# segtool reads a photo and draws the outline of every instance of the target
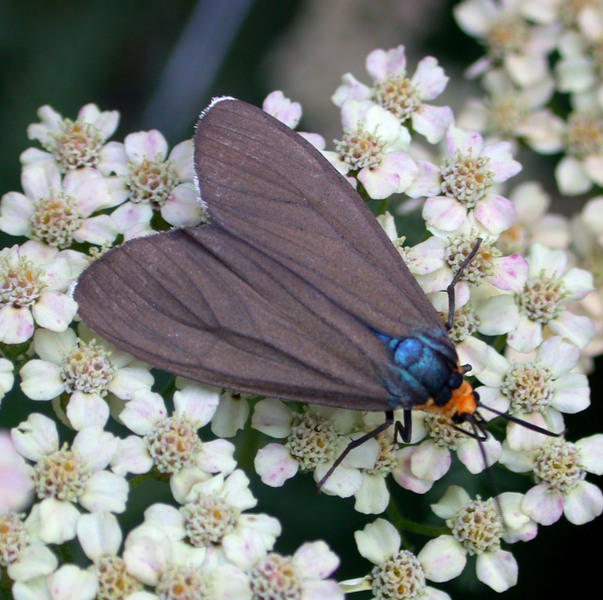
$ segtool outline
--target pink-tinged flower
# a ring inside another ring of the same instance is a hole
[[[259,450],[254,461],[255,468],[264,483],[273,487],[279,487],[299,471],[306,472],[313,471],[315,481],[319,482],[352,439],[362,436],[357,427],[362,425],[360,414],[340,409],[327,409],[310,405],[301,413],[295,412],[280,400],[264,399],[256,404],[251,422],[252,427],[271,437],[286,438],[285,445],[272,443]],[[371,439],[352,451],[323,484],[322,491],[342,497],[347,497],[357,494],[363,486],[363,475],[360,469],[373,469],[378,458],[379,446],[377,440]]]
[[[215,389],[192,383],[174,393],[174,413],[169,415],[163,398],[158,394],[142,388],[135,391],[119,415],[121,421],[140,438],[122,440],[122,448],[116,453],[112,465],[113,470],[120,473],[139,472],[141,467],[149,469],[154,466],[159,472],[169,474],[171,484],[176,489],[190,488],[197,480],[205,480],[208,474],[232,472],[237,465],[233,457],[234,447],[230,442],[220,439],[204,442],[198,437],[198,430],[212,420],[219,400],[219,394]]]
[[[373,86],[369,87],[357,81],[353,75],[349,73],[343,76],[343,83],[336,91],[332,98],[333,102],[340,107],[349,99],[362,101],[370,100],[390,111],[403,123],[410,119],[413,130],[424,136],[432,144],[439,142],[454,118],[450,107],[437,107],[425,104],[424,100],[433,100],[443,92],[449,79],[434,57],[425,57],[418,64],[416,72],[411,78],[407,77],[405,48],[401,45],[391,50],[375,50],[368,55],[366,61],[367,71],[373,80]]]
[[[0,521],[3,514],[8,514],[9,511],[17,511],[25,509],[29,504],[31,500],[33,484],[27,465],[24,460],[15,449],[8,432],[0,429]],[[7,565],[2,559],[3,552],[0,552],[0,564]]]
[[[330,550],[325,542],[321,541],[304,543],[292,556],[285,556],[275,553],[269,553],[265,558],[261,560],[248,572],[250,585],[254,598],[319,598],[323,600],[343,600],[345,594],[334,579],[327,579],[339,566],[339,558]]]
[[[475,247],[476,241],[479,236],[475,231],[470,231],[453,237],[435,235],[420,243],[406,250],[406,263],[426,294],[434,294],[444,292],[460,267]],[[490,295],[506,292],[520,292],[524,287],[528,271],[527,261],[519,255],[503,256],[490,239],[482,239],[478,252],[464,270],[456,286],[456,307],[459,308],[469,300],[470,289],[485,285],[494,290]],[[482,331],[480,323],[477,331]],[[509,303],[513,303],[512,296]]]
[[[289,98],[285,97],[282,91],[278,90],[272,92],[265,98],[262,106],[263,110],[289,127],[294,129],[300,121],[302,114],[302,109],[300,104],[296,102],[292,102]]]
[[[150,389],[154,381],[149,368],[140,364],[129,355],[103,340],[96,339],[90,330],[82,326],[78,338],[72,329],[57,333],[45,330],[36,331],[32,346],[38,358],[32,358],[20,369],[21,389],[25,395],[33,400],[44,401],[51,400],[68,393],[69,399],[65,409],[66,416],[72,426],[77,430],[90,425],[104,426],[109,416],[109,405],[106,398],[109,392],[122,400],[129,400],[138,388]]]
[[[516,329],[508,335],[507,343],[510,347],[521,352],[530,352],[539,346],[544,338],[544,328],[555,334],[562,336],[580,348],[584,347],[594,335],[593,323],[589,318],[571,313],[566,306],[570,302],[584,298],[593,288],[593,277],[587,270],[567,267],[568,257],[565,251],[549,249],[538,243],[531,246],[527,258],[529,266],[528,278],[522,290],[516,291],[516,299],[520,314],[519,322]]]
[[[527,472],[532,471],[536,485],[527,492],[522,503],[522,509],[535,521],[543,525],[550,525],[558,521],[562,514],[572,523],[578,525],[589,522],[603,513],[603,494],[597,486],[584,480],[588,472],[598,475],[603,474],[603,434],[596,434],[573,443],[565,440],[551,438],[539,448],[528,453],[524,451],[515,451],[505,444],[500,462],[515,472]]]
[[[476,555],[476,574],[478,579],[496,591],[502,592],[517,584],[518,566],[512,553],[501,549],[501,539],[511,542],[531,540],[536,536],[536,526],[521,509],[522,495],[510,492],[499,495],[498,499],[505,520],[503,526],[497,504],[493,498],[484,501],[478,497],[474,501],[463,488],[451,485],[438,503],[432,505],[432,510],[440,517],[446,520],[447,526],[451,529],[452,535],[443,535],[428,542],[419,555],[425,563],[430,559],[434,570],[433,578],[442,563],[447,566],[447,579],[458,576],[466,566],[466,555]],[[426,574],[430,575],[429,569]]]
[[[401,536],[393,525],[384,519],[378,519],[354,534],[359,553],[365,558],[375,565],[369,574],[361,578],[341,582],[340,586],[347,593],[366,590],[371,590],[373,600],[384,598],[421,598],[427,600],[449,600],[449,595],[427,585],[427,580],[442,582],[451,579],[455,574],[444,561],[422,553],[416,556],[409,551],[401,549]]]
[[[412,184],[418,172],[417,166],[408,153],[410,142],[410,134],[394,115],[383,108],[369,101],[361,102],[348,99],[341,108],[341,115],[344,137],[336,143],[337,162],[341,170],[342,160],[347,169],[353,172],[371,198],[378,199],[386,198],[395,193],[401,193]],[[331,153],[326,152],[325,156],[331,161]]]
[[[193,147],[190,139],[176,145],[168,155],[168,145],[163,135],[157,130],[150,131],[134,133],[126,136],[124,143],[110,142],[102,150],[99,168],[105,175],[115,173],[125,187],[128,201],[112,214],[120,233],[127,233],[125,226],[133,226],[128,217],[133,205],[147,205],[153,209],[159,210],[164,220],[171,225],[185,227],[199,224],[204,219],[204,204],[199,201],[193,181]]]
[[[440,164],[440,194],[427,198],[423,210],[423,216],[430,230],[437,230],[448,233],[459,230],[465,222],[470,210],[477,224],[491,235],[497,235],[512,226],[516,217],[514,206],[509,200],[496,193],[495,185],[505,181],[518,173],[522,166],[512,158],[510,142],[500,142],[486,145],[477,131],[470,131],[451,125],[446,132],[445,141],[446,155]]]
[[[33,463],[31,470],[35,492],[40,501],[35,507],[39,521],[39,538],[46,543],[61,544],[75,537],[77,524],[82,514],[77,505],[91,512],[110,512],[119,513],[125,510],[129,487],[125,478],[105,470],[119,446],[117,438],[96,426],[87,427],[78,432],[70,447],[66,444],[60,445],[55,423],[41,414],[33,413],[26,420],[10,431],[16,450],[25,458]]]
[[[126,198],[116,178],[104,177],[99,170],[86,167],[68,171],[63,177],[56,166],[53,164],[41,166],[35,165],[23,168],[21,180],[24,193],[12,192],[5,193],[0,202],[0,229],[14,236],[21,236],[41,241],[51,246],[61,249],[69,247],[75,242],[99,245],[112,243],[118,233],[111,218],[105,214],[93,216],[96,212],[119,205]]]
[[[7,344],[16,344],[25,342],[32,337],[36,325],[55,332],[64,331],[72,321],[77,311],[77,304],[66,292],[73,279],[87,262],[77,258],[83,256],[70,251],[62,252],[35,241],[30,241],[22,245],[0,250],[0,341]]]
[[[493,66],[502,64],[513,81],[520,86],[531,85],[549,76],[548,54],[555,49],[558,36],[559,25],[554,22],[555,15],[554,11],[541,9],[542,3],[523,2],[519,0],[502,0],[498,2],[491,0],[465,0],[456,6],[453,12],[457,23],[467,34],[476,38],[486,47],[486,56],[480,59],[468,69],[468,76],[478,76]]]
[[[508,359],[491,350],[486,368],[477,374],[477,378],[486,385],[477,388],[482,404],[499,411],[508,412],[512,415],[537,426],[555,432],[563,431],[563,419],[561,413],[573,414],[586,409],[590,404],[590,392],[587,378],[584,374],[572,372],[580,357],[580,351],[576,346],[565,341],[558,335],[543,341],[534,356],[518,353],[514,360]],[[517,423],[509,422],[507,426],[507,441],[513,450],[534,450],[550,439]]]
[[[241,470],[235,470],[227,477],[221,474],[209,477],[205,480],[196,482],[190,490],[176,490],[177,493],[188,492],[186,497],[176,498],[182,506],[176,507],[163,504],[154,504],[145,511],[144,523],[155,526],[168,532],[172,540],[184,540],[196,548],[210,547],[223,554],[226,560],[243,569],[248,569],[265,557],[268,551],[272,550],[276,539],[281,534],[281,526],[277,519],[264,514],[244,512],[256,506],[257,502],[249,489],[249,480]]]
[[[399,485],[416,493],[423,494],[430,490],[434,483],[447,473],[452,463],[452,451],[456,452],[459,459],[471,473],[479,473],[496,462],[501,454],[501,444],[491,435],[484,441],[478,441],[474,436],[473,430],[468,426],[459,426],[466,434],[459,430],[448,418],[430,412],[414,411],[412,415],[412,443],[421,442],[415,445],[404,447],[396,453],[396,462],[392,475]],[[482,451],[486,454],[487,464],[485,464]]]
[[[476,129],[490,140],[522,140],[538,153],[547,154],[558,152],[563,146],[563,134],[565,130],[565,123],[545,106],[555,91],[555,82],[551,76],[525,87],[517,88],[502,69],[495,69],[484,74],[482,82],[488,94],[484,99],[469,99],[456,119],[457,125],[467,129]]]
[[[513,226],[501,234],[496,245],[506,254],[523,254],[527,252],[530,245],[537,242],[550,248],[567,249],[570,241],[570,225],[567,217],[549,212],[551,198],[538,181],[527,181],[516,186],[508,196],[515,208],[517,219]]]
[[[123,534],[116,518],[112,513],[101,512],[82,515],[77,524],[77,536],[79,544],[86,555],[93,563],[89,570],[95,575],[98,587],[97,598],[110,597],[119,589],[124,598],[144,589],[143,584],[127,571],[124,559],[118,554],[122,542]]]
[[[101,111],[96,104],[87,104],[81,108],[75,121],[63,117],[48,105],[40,107],[37,112],[42,122],[30,124],[27,129],[28,139],[37,139],[47,151],[47,153],[31,148],[25,151],[21,156],[21,160],[24,165],[42,164],[51,161],[56,161],[62,172],[83,167],[98,167],[100,153],[107,139],[111,137],[117,128],[119,120],[119,111]]]

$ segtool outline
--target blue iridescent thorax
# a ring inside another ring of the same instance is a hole
[[[451,399],[452,391],[461,385],[463,377],[457,368],[457,358],[454,348],[445,332],[437,330],[431,334],[419,333],[413,336],[397,339],[378,333],[379,338],[385,342],[393,353],[393,362],[389,379],[385,382],[395,407],[411,408],[425,404],[431,398],[439,407],[445,404]]]

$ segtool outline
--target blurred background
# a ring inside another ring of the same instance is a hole
[[[27,125],[38,120],[35,110],[46,103],[73,120],[81,106],[92,101],[104,109],[116,109],[122,114],[115,141],[136,130],[158,128],[172,145],[191,136],[197,116],[213,96],[227,94],[260,105],[267,93],[277,88],[303,105],[304,115],[299,129],[321,133],[328,142],[340,135],[338,109],[329,100],[346,71],[368,83],[363,60],[372,49],[406,46],[410,74],[423,56],[434,55],[452,79],[439,102],[458,110],[465,99],[479,88],[463,79],[463,70],[482,54],[481,48],[459,30],[452,17],[453,0],[230,0],[224,1],[102,0],[85,2],[34,0],[23,2],[0,0],[0,194],[20,188],[20,153],[31,145],[26,134]],[[303,541],[324,538],[343,557],[338,579],[362,576],[371,566],[356,554],[353,532],[376,518],[354,514],[352,502],[315,495],[311,477],[300,477],[279,490],[256,484],[253,489],[261,502],[256,510],[280,517],[285,530],[276,549],[283,553],[293,552]],[[578,528],[563,521],[554,527],[540,529],[538,539],[528,544],[517,544],[511,549],[519,562],[519,585],[502,596],[509,600],[534,596],[558,598],[566,584],[576,592],[591,588],[595,575],[589,570],[592,560],[598,558],[598,540],[603,532],[599,522]],[[397,499],[405,516],[420,516],[418,507],[438,500],[449,483],[474,486],[471,490],[488,497],[492,492],[484,476],[468,480],[460,469],[424,499],[397,489]],[[568,419],[571,440],[602,431],[599,382],[593,378],[593,409]],[[4,399],[0,411],[0,427],[12,427],[33,410],[45,411],[51,407],[29,402],[16,390]],[[475,579],[472,558],[463,578],[435,586],[457,597],[491,598],[498,595]],[[141,498],[139,512],[127,516],[136,524],[146,506]],[[506,489],[505,473],[494,470],[502,489]],[[426,539],[410,538],[419,550]],[[300,501],[300,494],[309,499],[307,505]],[[15,240],[3,239],[4,245]]]

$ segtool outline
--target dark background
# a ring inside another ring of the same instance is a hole
[[[337,109],[329,100],[345,71],[368,83],[363,57],[372,49],[406,44],[411,75],[418,59],[428,54],[436,56],[452,79],[443,101],[457,109],[474,88],[462,79],[462,71],[481,54],[481,49],[458,29],[451,18],[451,0],[289,0],[285,2],[242,0],[217,1],[109,0],[85,2],[34,0],[20,2],[0,1],[0,194],[21,188],[19,154],[31,145],[26,135],[26,125],[37,121],[36,109],[45,103],[74,120],[80,107],[89,102],[121,111],[121,123],[113,139],[120,140],[133,130],[159,128],[172,146],[191,135],[196,116],[214,95],[229,94],[259,105],[272,89],[280,89],[305,107],[301,129],[323,133],[328,143],[339,134]],[[254,482],[260,503],[257,509],[281,518],[285,530],[276,548],[283,553],[292,552],[305,540],[325,538],[343,559],[337,578],[355,578],[371,567],[356,554],[352,532],[375,518],[355,514],[352,502],[315,495],[311,477],[299,477],[278,491]],[[553,527],[541,528],[536,541],[511,547],[519,563],[519,583],[502,597],[511,600],[533,595],[556,598],[569,588],[577,594],[597,585],[598,573],[590,568],[599,557],[600,521],[578,528],[563,520]],[[592,408],[585,413],[567,418],[570,440],[601,431],[600,382],[593,377]],[[0,427],[11,428],[33,411],[49,412],[49,404],[29,402],[17,389],[5,398],[0,409]],[[475,580],[471,563],[460,579],[436,586],[456,597],[493,598],[499,595]],[[459,483],[487,497],[491,492],[484,477],[467,478],[463,469],[456,470],[427,497],[432,502],[438,500],[449,483]],[[426,500],[398,489],[394,492],[404,515],[419,517],[417,505],[426,506]],[[134,494],[127,519],[136,524],[147,504],[138,492],[139,509]],[[494,474],[504,490],[507,476],[495,469]],[[411,538],[419,550],[426,539]],[[15,243],[5,236],[2,245]]]

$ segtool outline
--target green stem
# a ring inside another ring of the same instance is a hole
[[[406,518],[402,515],[396,503],[390,494],[390,501],[386,510],[386,513],[390,521],[401,535],[401,543],[402,547],[411,550],[413,549],[413,544],[409,542],[403,534],[403,532],[407,532],[427,536],[427,537],[434,538],[450,532],[446,526],[435,526],[423,524]]]

